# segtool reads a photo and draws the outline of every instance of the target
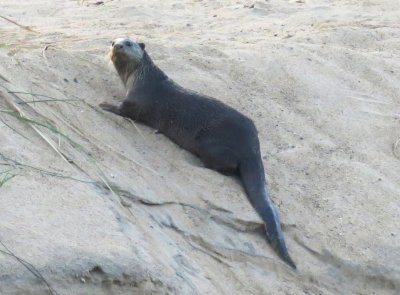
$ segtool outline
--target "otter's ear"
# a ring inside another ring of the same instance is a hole
[[[143,51],[145,48],[145,43],[138,43],[138,44],[141,48]]]

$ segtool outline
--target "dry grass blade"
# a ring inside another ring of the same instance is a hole
[[[139,128],[135,123],[134,121],[128,118],[126,119],[132,124],[139,134],[143,139],[143,140],[147,140],[146,139],[143,134]]]
[[[400,143],[400,138],[398,138],[396,142],[395,142],[393,146],[393,150],[394,156],[400,159],[400,156],[397,151],[399,147]]]
[[[162,178],[163,176],[151,168],[142,164],[136,160],[128,157],[124,155],[111,146],[103,142],[98,142],[97,138],[93,137],[89,134],[85,134],[81,131],[66,121],[63,122],[71,128],[77,133],[83,137],[87,139],[90,137],[90,139],[91,143],[97,145],[95,146],[101,149],[107,148],[119,156],[152,173]],[[128,119],[127,120],[129,121],[137,128],[138,132],[142,137],[144,140],[146,139],[140,130],[132,120]],[[99,110],[92,105],[84,101],[85,104],[89,107],[97,112],[101,112]],[[90,161],[95,161],[90,157],[89,155]],[[83,151],[84,151],[83,147],[80,147],[82,152]],[[89,153],[85,152],[87,156]]]
[[[68,158],[58,149],[57,144],[50,141],[35,125],[37,125],[48,129],[54,133],[59,135],[67,139],[75,148],[79,148],[79,150],[84,151],[86,150],[83,147],[58,130],[53,126],[47,123],[41,123],[26,117],[20,109],[16,104],[12,102],[11,98],[7,99],[6,97],[7,102],[17,111],[12,111],[0,110],[0,112],[6,113],[28,123],[59,155],[73,168],[73,162],[70,162]],[[89,160],[95,165],[97,170],[96,174],[100,179],[110,190],[115,196],[117,196],[110,186],[106,176],[96,163],[94,159],[89,156]],[[75,167],[86,174],[81,168],[75,165]],[[15,95],[16,92],[8,91],[8,93]],[[0,97],[2,93],[0,90]],[[87,151],[85,154],[88,155]]]
[[[54,97],[49,96],[41,94],[29,92],[19,91],[7,91],[8,93],[13,94],[30,94],[30,95],[43,97],[53,100],[61,100]],[[81,99],[71,99],[69,100],[82,101],[82,99]]]
[[[27,101],[17,103],[19,104],[28,104],[32,103],[47,102],[63,102],[76,101],[80,101],[77,99],[49,99],[45,100],[39,100]]]
[[[20,105],[33,103],[42,102],[65,102],[76,107],[78,107],[77,106],[69,102],[74,101],[83,101],[83,99],[77,99],[79,98],[71,99],[60,99],[53,97],[41,94],[29,92],[17,91],[7,91],[8,93],[13,94],[27,94],[31,95],[35,97],[43,97],[48,99],[37,100],[27,101],[22,101],[17,103],[20,104]]]
[[[6,255],[8,255],[14,258],[36,277],[44,283],[48,289],[50,295],[56,295],[58,294],[51,286],[48,282],[37,269],[37,268],[32,265],[32,264],[21,258],[17,256],[0,240],[0,244],[6,249],[6,251],[2,250],[0,250],[0,252]]]
[[[50,46],[53,46],[50,44],[48,45],[47,45],[43,48],[42,53],[42,55],[44,59],[47,66],[48,67],[49,67],[48,58],[47,60],[46,54],[47,53],[45,53]]]
[[[56,45],[50,44],[44,47],[42,51],[42,55],[48,67],[50,66],[46,55],[46,51],[51,47],[56,48],[54,49],[60,50],[64,52],[70,56],[70,57],[75,59],[79,59],[92,65],[97,67],[101,69],[107,69],[107,68],[92,61],[88,59],[84,58],[80,56],[76,56],[72,54],[71,53],[71,52],[63,48]],[[86,49],[85,51],[87,51]]]
[[[73,145],[76,147],[81,147],[79,144],[74,141],[69,137],[63,133],[59,131],[56,127],[49,123],[44,123],[36,121],[25,116],[15,111],[4,110],[0,110],[0,112],[5,113],[14,117],[21,121],[43,127],[56,134],[57,135],[62,137],[66,139]]]
[[[4,125],[8,127],[16,133],[20,135],[22,137],[28,140],[28,141],[32,141],[27,137],[11,126],[1,118],[0,119],[0,120]],[[1,113],[1,109],[0,111]]]
[[[28,168],[38,172],[42,174],[54,177],[69,179],[76,181],[80,181],[79,182],[92,184],[97,182],[90,180],[85,180],[76,178],[56,172],[43,169],[39,167],[37,167],[30,165],[21,163],[13,159],[7,157],[0,153],[0,158],[5,162],[1,163],[0,161],[0,165],[11,166],[15,169],[18,168]]]
[[[109,183],[109,182],[106,175],[105,174],[98,165],[96,161],[91,157],[89,155],[89,161],[93,163],[93,164],[96,168],[97,169],[96,173],[97,175],[106,187],[110,190],[113,195],[119,199],[120,199],[120,196],[116,194]]]
[[[2,75],[0,73],[0,79],[4,80],[5,82],[10,83],[10,81]]]
[[[45,136],[32,122],[28,122],[28,123],[31,127],[42,139],[46,141],[49,146],[70,166],[72,167],[71,163],[69,161],[50,139]],[[22,111],[13,101],[8,95],[8,92],[7,94],[1,91],[0,92],[0,96],[2,96],[6,101],[22,118],[26,118],[26,117]]]
[[[35,31],[30,28],[29,26],[25,26],[18,23],[6,17],[0,15],[0,19],[1,18],[7,21],[16,25],[21,28],[34,33],[39,33]]]
[[[4,177],[0,177],[0,188],[7,182],[9,181],[17,175],[15,174],[11,174],[7,172],[8,173],[1,172],[3,173],[0,173],[0,175],[2,174],[6,174],[5,175]]]

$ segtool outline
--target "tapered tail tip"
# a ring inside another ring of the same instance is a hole
[[[285,261],[292,269],[296,270],[297,268],[295,264],[289,255],[285,242],[283,234],[279,221],[279,214],[277,209],[273,206],[271,206],[273,214],[268,215],[264,219],[267,238],[272,247],[283,261]]]
[[[296,265],[290,257],[290,256],[287,255],[286,257],[282,257],[282,258],[293,270],[297,270],[297,266]]]
[[[276,237],[272,239],[268,239],[270,244],[272,247],[276,252],[281,259],[293,269],[295,270],[297,269],[296,265],[291,258],[286,247],[284,239],[282,234],[280,231],[279,237]]]

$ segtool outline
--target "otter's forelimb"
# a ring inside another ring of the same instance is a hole
[[[113,113],[117,115],[121,115],[120,107],[118,106],[107,103],[101,103],[99,106],[105,111]]]
[[[120,116],[130,118],[134,120],[135,121],[140,121],[139,115],[140,113],[140,108],[137,107],[135,102],[133,100],[129,99],[125,99],[122,103],[122,104],[118,106],[107,103],[101,103],[99,106],[105,111],[113,113]]]

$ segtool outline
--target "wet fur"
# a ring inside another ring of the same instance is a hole
[[[265,176],[260,151],[257,131],[253,122],[241,113],[217,100],[183,88],[172,81],[154,64],[142,44],[143,54],[140,60],[128,60],[123,51],[112,50],[111,58],[122,80],[127,88],[126,98],[120,106],[115,106],[105,103],[101,105],[103,109],[145,124],[159,131],[183,148],[198,156],[207,167],[218,171],[224,174],[234,174],[240,177],[250,202],[264,221],[268,240],[280,257],[292,267],[296,268],[287,251],[280,225],[278,214],[270,199],[265,183]]]

